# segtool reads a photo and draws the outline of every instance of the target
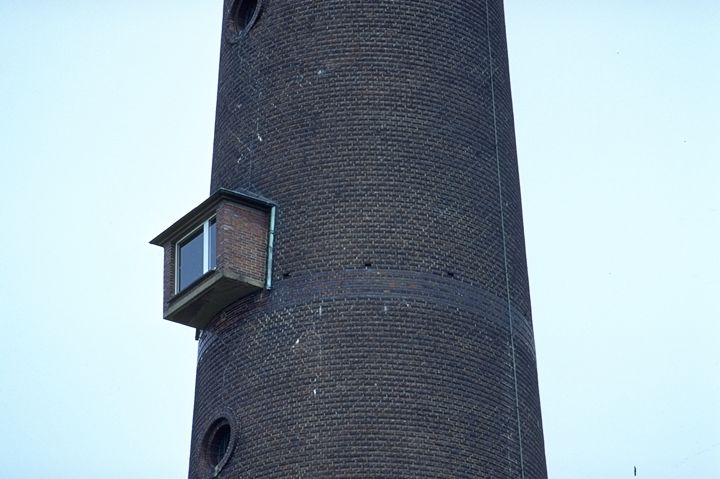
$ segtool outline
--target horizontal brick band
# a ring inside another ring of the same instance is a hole
[[[430,304],[463,311],[476,316],[479,323],[490,322],[497,328],[509,328],[506,299],[497,297],[479,286],[465,283],[439,275],[424,274],[408,271],[360,269],[329,273],[311,273],[278,281],[272,293],[259,293],[240,302],[234,309],[230,309],[219,315],[214,324],[200,337],[198,361],[216,337],[227,328],[234,327],[228,319],[247,320],[247,313],[262,305],[258,312],[263,313],[267,308],[278,309],[290,309],[313,304],[369,299],[381,300],[383,307],[392,304],[403,304],[423,307]],[[532,325],[517,309],[512,308],[513,330],[517,341],[527,349],[534,359],[535,353]]]

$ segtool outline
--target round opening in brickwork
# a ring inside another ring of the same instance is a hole
[[[232,452],[234,445],[234,440],[233,431],[229,421],[225,418],[220,418],[211,425],[206,434],[202,446],[202,460],[206,464],[212,475],[211,477],[215,477],[226,464]]]
[[[209,444],[208,452],[209,456],[208,457],[210,464],[214,467],[218,466],[227,453],[231,435],[231,430],[229,424],[223,424],[214,434]]]
[[[229,14],[228,32],[229,32],[231,41],[237,41],[252,27],[258,16],[260,0],[235,0],[232,5]]]

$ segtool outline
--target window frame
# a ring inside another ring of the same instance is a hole
[[[217,269],[217,222],[216,215],[212,215],[204,221],[176,241],[174,246],[175,250],[175,259],[174,263],[175,275],[175,294],[178,294],[186,290],[196,283],[198,279],[202,278],[206,274]],[[202,252],[203,256],[202,260],[203,264],[203,269],[201,275],[191,281],[188,285],[183,288],[180,287],[181,283],[180,273],[181,261],[180,250],[188,238],[192,237],[201,229],[202,241],[203,245]],[[214,222],[215,228],[215,260],[211,268],[210,251],[210,225]]]

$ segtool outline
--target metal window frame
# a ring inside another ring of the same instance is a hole
[[[175,242],[175,259],[174,263],[175,275],[175,294],[178,294],[188,288],[187,287],[180,289],[180,249],[186,240],[197,233],[200,230],[202,230],[203,242],[203,275],[210,271],[209,264],[209,232],[210,222],[214,220],[217,228],[217,224],[216,215],[215,213],[190,231]],[[217,252],[217,244],[216,246],[216,254]]]

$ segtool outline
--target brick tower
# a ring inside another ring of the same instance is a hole
[[[546,471],[526,265],[502,0],[225,0],[210,197],[152,241],[165,248],[165,317],[198,329],[199,347],[189,478],[546,478]]]

